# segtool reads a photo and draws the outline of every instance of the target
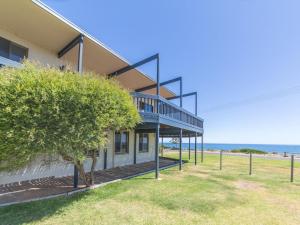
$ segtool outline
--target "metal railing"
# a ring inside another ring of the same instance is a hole
[[[161,97],[162,96],[159,97],[155,95],[151,95],[134,92],[132,94],[134,101],[135,104],[139,112],[146,113],[152,113],[167,117],[176,120],[195,126],[199,128],[203,128],[203,120],[200,118],[191,113],[184,109],[176,105]],[[157,106],[158,103],[158,108]]]

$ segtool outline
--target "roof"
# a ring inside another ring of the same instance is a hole
[[[16,35],[56,54],[75,38],[80,34],[84,34],[83,68],[87,71],[92,71],[101,75],[105,75],[131,64],[128,61],[106,46],[101,42],[59,14],[39,0],[1,0],[0,15],[0,27],[12,32]],[[120,82],[120,84],[131,91],[149,85],[155,84],[156,82],[138,69],[133,69],[115,78]],[[62,57],[63,59],[74,64],[77,60],[78,49],[75,47]],[[159,94],[166,98],[174,96],[174,93],[162,86]],[[144,93],[155,94],[155,88]]]

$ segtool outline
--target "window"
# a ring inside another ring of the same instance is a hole
[[[86,153],[86,157],[88,158],[92,158],[93,156],[94,151],[92,150],[87,150]],[[95,150],[96,155],[95,153],[96,157],[100,157],[100,151],[99,150]]]
[[[124,154],[129,152],[129,132],[125,132],[127,131],[123,132],[115,132],[115,153],[120,154]]]
[[[12,42],[3,38],[0,37],[0,56],[17,62],[21,62],[24,58],[27,58],[28,53],[28,49]]]
[[[139,133],[139,152],[148,152],[149,150],[149,134],[145,133],[141,133],[140,135]]]

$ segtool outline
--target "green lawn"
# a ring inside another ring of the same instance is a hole
[[[300,224],[300,164],[296,163],[297,169],[295,173],[295,183],[291,184],[289,180],[289,161],[254,159],[253,176],[248,176],[248,158],[233,156],[223,156],[223,170],[219,171],[218,155],[206,155],[204,164],[194,166],[192,162],[184,165],[184,171],[180,173],[176,167],[161,172],[161,180],[155,180],[151,174],[111,184],[101,188],[70,197],[65,197],[13,206],[0,208],[0,224],[123,224],[220,224],[237,225],[256,224],[262,225],[267,224],[273,225],[280,224]],[[176,157],[174,153],[169,156]],[[185,160],[187,155],[183,154]]]

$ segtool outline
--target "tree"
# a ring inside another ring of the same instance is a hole
[[[70,71],[63,72],[56,69],[42,67],[26,62],[21,69],[7,68],[0,69],[0,170],[12,170],[21,168],[41,154],[60,155],[63,159],[74,163],[78,169],[81,177],[86,185],[94,185],[94,170],[97,160],[96,153],[107,141],[107,132],[122,129],[132,129],[140,120],[140,116],[134,105],[131,97],[127,91],[119,86],[116,81],[110,80],[91,74],[80,75]],[[92,154],[92,164],[89,178],[85,175],[83,164],[88,151]]]

